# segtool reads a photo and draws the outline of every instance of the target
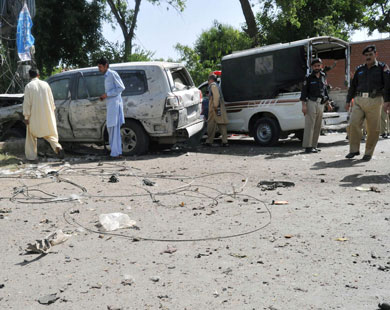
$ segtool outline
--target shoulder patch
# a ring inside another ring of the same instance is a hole
[[[364,67],[365,64],[362,64],[358,66],[357,65],[356,70],[358,70],[363,67]]]

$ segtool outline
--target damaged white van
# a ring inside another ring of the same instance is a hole
[[[110,69],[115,70],[121,77],[125,86],[122,96],[124,105],[125,124],[121,128],[123,155],[138,155],[147,152],[150,143],[172,144],[186,140],[201,130],[203,126],[203,121],[200,115],[202,94],[195,86],[189,73],[181,64],[164,62],[135,62],[133,63],[110,64]],[[56,117],[60,142],[106,143],[108,139],[105,123],[106,119],[106,102],[99,100],[99,96],[104,92],[104,76],[94,67],[63,72],[52,76],[47,80],[52,90],[56,107]],[[20,124],[21,104],[0,109],[0,134],[10,130],[15,133],[15,127]]]
[[[263,146],[272,146],[281,138],[285,138],[288,134],[293,133],[298,137],[303,137],[304,117],[301,111],[300,93],[305,75],[310,73],[311,68],[310,64],[312,59],[318,57],[322,59],[336,60],[345,59],[345,83],[349,86],[350,76],[350,50],[348,42],[332,37],[316,37],[289,43],[278,44],[245,50],[228,55],[222,58],[222,65],[221,88],[224,99],[229,121],[227,128],[230,133],[247,133],[254,138],[257,143]]]

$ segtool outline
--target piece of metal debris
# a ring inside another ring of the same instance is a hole
[[[287,187],[291,187],[295,186],[295,183],[286,181],[260,181],[257,185],[257,187],[261,188],[262,191],[270,190],[274,190],[279,187],[283,187],[283,188]]]
[[[48,305],[53,303],[59,299],[60,297],[57,296],[57,293],[52,293],[54,294],[50,294],[40,297],[38,300],[38,301],[40,304],[44,304]]]
[[[56,232],[50,234],[43,239],[39,240],[38,240],[33,244],[31,243],[27,244],[26,252],[31,253],[43,254],[47,254],[51,249],[54,246],[62,243],[66,241],[71,235],[63,233],[63,231],[61,230],[54,231]]]

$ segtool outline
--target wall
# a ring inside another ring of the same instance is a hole
[[[357,42],[350,43],[351,49],[351,66],[350,64],[351,78],[352,78],[355,71],[356,67],[364,63],[365,59],[362,54],[363,49],[367,46],[372,44],[376,45],[378,55],[377,59],[390,65],[390,38],[385,39]],[[334,89],[347,89],[344,83],[345,79],[345,60],[341,61],[338,61],[335,68],[328,72],[328,82],[332,87]],[[334,61],[324,60],[324,65],[332,65]]]

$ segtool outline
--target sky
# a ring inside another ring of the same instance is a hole
[[[135,44],[139,45],[142,49],[153,51],[155,59],[164,58],[178,59],[179,55],[173,47],[178,43],[185,45],[193,46],[201,32],[212,27],[214,19],[221,23],[230,25],[238,29],[245,23],[245,19],[241,7],[239,0],[187,0],[187,4],[185,10],[181,13],[171,8],[167,11],[166,6],[154,6],[145,0],[142,3],[138,18]],[[113,31],[111,25],[105,24],[103,28],[103,33],[106,39],[112,42],[123,42],[123,35],[119,28]],[[387,38],[390,34],[383,34],[375,33],[370,37],[363,31],[357,31],[352,37],[353,42],[363,41],[373,39]],[[258,9],[255,6],[254,11]],[[128,1],[132,4],[133,1]]]

